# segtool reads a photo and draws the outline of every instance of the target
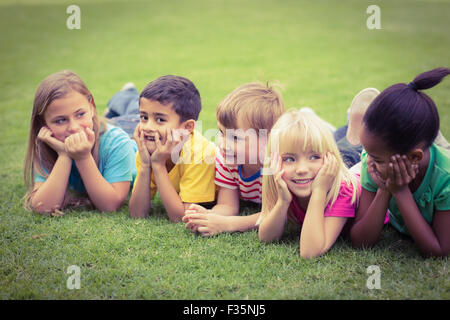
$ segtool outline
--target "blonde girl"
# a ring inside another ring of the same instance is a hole
[[[50,213],[63,208],[70,204],[91,204],[100,211],[114,211],[123,204],[127,196],[135,174],[134,161],[136,145],[122,129],[108,125],[99,119],[92,94],[78,75],[71,71],[66,70],[51,75],[44,79],[36,91],[32,113],[27,153],[25,161],[24,176],[27,192],[25,199],[25,207],[41,213]]]
[[[332,134],[325,122],[313,113],[291,110],[282,115],[275,124],[271,132],[266,154],[266,158],[270,157],[270,168],[266,164],[265,169],[272,172],[264,172],[262,192],[262,211],[259,221],[259,240],[266,242],[277,240],[282,236],[287,219],[291,219],[301,226],[300,243],[300,255],[305,258],[309,258],[321,255],[328,251],[341,233],[354,216],[357,203],[358,181],[355,175],[349,172],[342,159]]]

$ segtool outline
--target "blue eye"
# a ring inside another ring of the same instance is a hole
[[[316,154],[311,156],[311,160],[318,160],[322,158],[321,155]]]
[[[56,124],[62,124],[67,120],[63,118],[58,118],[60,119],[57,119],[53,122]]]
[[[284,156],[286,157],[282,157],[282,161],[285,162],[295,162],[295,161],[294,157],[288,156]]]
[[[85,112],[81,112],[77,114],[78,119],[79,118],[82,118],[86,113]]]

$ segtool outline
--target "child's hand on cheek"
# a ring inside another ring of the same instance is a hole
[[[65,145],[64,142],[60,141],[54,137],[52,132],[47,126],[43,126],[40,130],[37,137],[40,140],[44,142],[51,148],[59,155],[63,154],[67,154],[65,149]]]
[[[375,164],[371,162],[367,161],[368,168],[368,172],[372,179],[375,184],[376,184],[378,188],[382,190],[387,191],[386,180],[382,178],[376,168]]]
[[[277,191],[278,196],[278,200],[285,203],[290,203],[292,200],[292,195],[286,183],[283,179],[284,170],[281,169],[281,164],[282,160],[281,156],[278,155],[278,153],[272,153],[272,157],[271,166],[272,172],[274,172],[274,179]]]
[[[395,194],[408,188],[409,183],[413,181],[416,176],[418,172],[418,165],[413,165],[409,159],[405,156],[396,155],[391,157],[391,161],[388,168],[388,177],[386,183],[387,189],[392,193],[390,194]]]
[[[73,134],[66,138],[65,143],[65,147],[66,151],[72,159],[77,160],[83,160],[87,158],[91,155],[91,151],[94,145],[95,141],[95,134],[93,130],[87,127],[77,133]]]
[[[338,163],[336,157],[328,151],[324,158],[324,163],[323,165],[314,179],[312,186],[313,192],[316,190],[320,190],[326,193],[330,190],[338,172]]]
[[[175,133],[175,130],[167,128],[166,133],[166,140],[164,144],[160,141],[161,137],[159,133],[160,132],[156,132],[155,141],[156,145],[156,149],[151,156],[151,160],[152,164],[161,165],[165,165],[166,161],[171,157],[172,152],[176,146],[182,141],[180,135]]]
[[[151,155],[148,150],[146,146],[144,134],[144,132],[140,130],[140,125],[139,123],[135,130],[133,136],[138,146],[139,154],[141,162],[141,166],[150,167],[151,165]]]

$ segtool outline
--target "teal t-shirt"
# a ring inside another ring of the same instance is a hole
[[[99,162],[98,167],[101,174],[107,182],[112,183],[127,181],[131,182],[130,187],[132,187],[137,172],[135,164],[135,157],[137,150],[137,146],[135,141],[131,139],[123,129],[107,124],[107,131],[100,136],[99,149]],[[78,192],[87,193],[79,172],[74,161],[72,162],[71,172],[69,178],[69,188]],[[34,182],[45,182],[46,178],[34,172]]]
[[[450,210],[450,151],[433,144],[430,148],[430,161],[424,178],[418,189],[413,193],[413,197],[417,205],[419,210],[426,221],[431,225],[432,223],[435,211],[441,211]],[[398,230],[402,233],[409,235],[407,228],[394,198],[392,197],[389,204],[389,222]],[[368,172],[367,161],[367,153],[363,150],[361,157],[361,186],[365,189],[371,192],[376,192],[378,188]]]

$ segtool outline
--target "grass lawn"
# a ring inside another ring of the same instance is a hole
[[[81,9],[81,30],[66,29],[67,8],[73,1],[41,0],[1,0],[0,8],[0,181],[0,299],[450,299],[449,259],[423,259],[411,241],[400,236],[390,227],[386,228],[378,245],[370,250],[354,250],[346,240],[339,240],[330,252],[319,258],[308,261],[299,257],[299,233],[293,228],[279,243],[260,244],[256,231],[203,238],[185,230],[184,225],[170,223],[160,202],[156,199],[154,214],[146,220],[129,219],[127,205],[117,212],[106,214],[95,211],[67,211],[63,217],[44,217],[24,211],[21,199],[25,192],[22,174],[33,97],[38,84],[48,74],[64,69],[73,69],[83,78],[93,93],[100,114],[104,109],[108,100],[125,82],[134,81],[139,91],[150,81],[164,74],[182,75],[192,80],[201,92],[203,107],[200,117],[203,131],[215,127],[215,109],[218,102],[235,87],[249,81],[279,81],[284,87],[283,96],[288,107],[308,106],[337,127],[344,124],[349,103],[358,90],[371,86],[381,90],[394,83],[411,81],[418,73],[440,66],[450,66],[450,1],[376,1],[381,10],[381,30],[368,30],[366,8],[374,1],[223,0],[143,1],[76,0]],[[450,138],[450,78],[427,92],[437,104],[441,118],[441,131]],[[80,267],[81,274],[80,289],[67,289],[67,268],[72,265]],[[366,271],[370,265],[380,266],[380,289],[369,290],[366,285],[369,275]],[[242,215],[258,211],[256,207],[242,208]]]

